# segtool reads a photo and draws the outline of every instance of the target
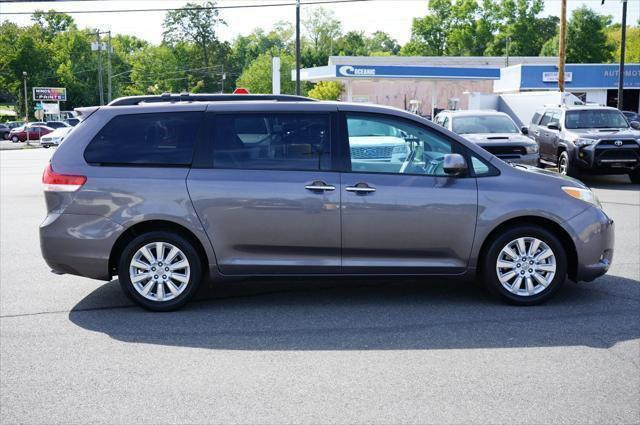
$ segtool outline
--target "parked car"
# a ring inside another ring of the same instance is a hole
[[[48,127],[56,129],[58,128],[71,127],[70,124],[67,123],[63,121],[47,121],[46,124]]]
[[[9,139],[9,134],[11,129],[5,124],[1,123],[0,123],[0,139],[7,140]]]
[[[494,111],[480,111],[468,110],[466,111],[443,111],[436,116],[435,122],[452,131],[475,143],[504,161],[534,166],[539,166],[538,144],[526,135],[528,131],[526,127],[519,129],[512,119],[505,113]]]
[[[43,125],[33,124],[28,124],[30,125],[15,128],[10,131],[9,137],[14,143],[27,141],[25,140],[29,139],[31,141],[39,140],[41,136],[52,132],[54,129]]]
[[[63,122],[65,122],[71,126],[75,126],[81,121],[79,120],[81,119],[73,117],[75,118],[68,118]]]
[[[10,129],[12,129],[24,125],[24,122],[20,121],[9,121],[4,123]]]
[[[42,177],[48,214],[40,228],[41,253],[53,271],[107,280],[116,275],[125,294],[145,308],[164,311],[178,308],[192,298],[201,282],[243,276],[417,275],[426,278],[482,278],[490,290],[513,304],[530,305],[548,300],[570,276],[574,281],[590,281],[607,272],[613,258],[614,226],[591,190],[576,180],[533,167],[503,162],[480,147],[418,116],[396,109],[372,105],[313,101],[295,96],[190,94],[120,98],[103,107],[85,108],[83,125],[72,130],[53,155]],[[387,145],[391,134],[406,141],[408,152],[403,161],[387,161],[354,155],[353,149],[365,133],[368,146]]]
[[[45,148],[48,148],[52,146],[58,146],[64,139],[67,135],[74,127],[66,126],[68,127],[63,127],[55,129],[54,131],[41,137],[40,140],[40,145]]]
[[[630,111],[621,111],[622,113],[628,121],[629,122],[635,121],[640,122],[640,114],[636,112]]]
[[[556,166],[561,174],[577,178],[581,173],[604,174],[628,174],[632,183],[640,184],[640,123],[633,121],[629,123],[623,114],[615,108],[598,106],[550,106],[535,113],[528,130],[540,147],[541,163]]]

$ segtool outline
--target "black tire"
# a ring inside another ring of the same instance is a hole
[[[569,155],[567,151],[562,151],[559,156],[557,161],[559,173],[570,177],[577,178],[579,177],[579,170],[571,160]]]
[[[631,182],[631,183],[636,184],[640,184],[640,169],[637,169],[628,175]]]
[[[551,298],[560,288],[566,280],[567,272],[567,255],[563,246],[559,239],[550,232],[542,227],[528,225],[511,228],[501,232],[495,239],[491,241],[482,261],[482,275],[484,282],[490,291],[509,303],[522,306],[528,306],[540,304]],[[503,248],[513,241],[522,237],[534,237],[547,244],[555,256],[556,272],[550,283],[536,295],[518,295],[507,290],[499,280],[496,268],[498,257]]]
[[[19,142],[19,138],[16,136],[12,136],[11,140],[12,140],[13,143],[17,143]]]
[[[139,236],[130,241],[122,252],[119,261],[118,269],[121,288],[126,295],[132,300],[144,308],[153,311],[170,311],[178,309],[182,307],[194,297],[201,282],[203,265],[200,256],[191,242],[179,235],[165,231],[153,231]],[[169,243],[181,250],[184,254],[189,263],[190,269],[189,279],[185,288],[179,295],[172,299],[167,301],[154,301],[146,298],[136,290],[130,278],[129,271],[131,260],[138,250],[144,246],[154,242],[164,242]]]

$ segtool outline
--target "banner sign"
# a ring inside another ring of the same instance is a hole
[[[66,88],[42,87],[33,87],[33,101],[40,101],[44,100],[53,101],[63,102],[67,100]]]

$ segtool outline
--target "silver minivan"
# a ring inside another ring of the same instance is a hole
[[[242,276],[297,276],[374,275],[482,279],[490,290],[512,304],[533,305],[549,299],[568,277],[575,281],[590,281],[607,272],[613,258],[614,226],[591,191],[579,181],[532,167],[507,164],[471,142],[416,115],[388,107],[319,101],[290,96],[252,95],[167,95],[121,98],[104,107],[84,109],[84,118],[54,154],[43,176],[47,215],[40,228],[42,254],[53,271],[107,280],[116,275],[125,294],[145,308],[164,311],[179,308],[192,298],[202,282]]]

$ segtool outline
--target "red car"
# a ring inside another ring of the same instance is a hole
[[[27,140],[27,130],[28,132],[28,140],[39,140],[41,136],[45,135],[54,131],[54,129],[43,125],[31,125],[24,126],[18,127],[11,130],[9,134],[9,138],[15,143],[21,141],[23,142]]]

